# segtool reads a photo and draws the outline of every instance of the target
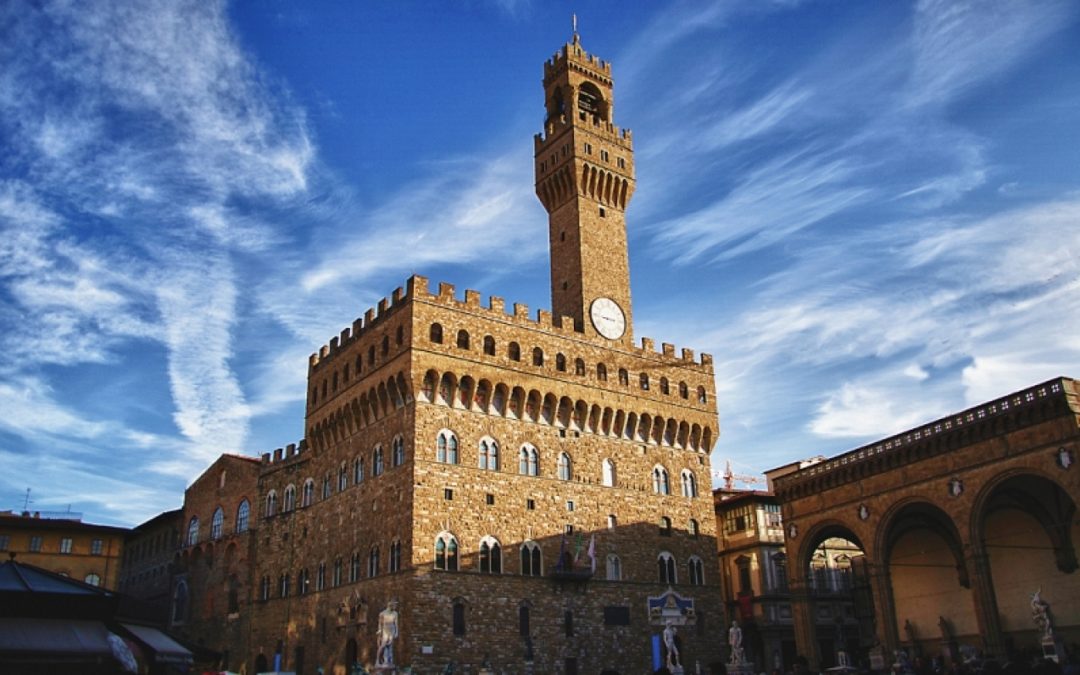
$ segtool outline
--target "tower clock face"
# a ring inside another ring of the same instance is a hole
[[[591,321],[599,334],[607,339],[614,340],[623,336],[626,326],[625,316],[619,305],[612,299],[605,297],[599,297],[592,302],[590,310]]]

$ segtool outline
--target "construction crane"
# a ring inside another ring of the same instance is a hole
[[[713,473],[713,477],[724,479],[724,490],[733,490],[735,481],[748,485],[765,484],[767,479],[759,475],[745,474],[735,474],[732,470],[730,459],[725,461],[725,469],[722,473],[717,471]]]

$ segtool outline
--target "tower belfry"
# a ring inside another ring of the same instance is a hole
[[[536,193],[548,213],[553,316],[571,318],[577,330],[627,344],[632,341],[632,319],[625,211],[634,190],[632,135],[613,124],[613,86],[610,63],[588,54],[581,46],[575,19],[572,39],[543,67],[546,115],[544,133],[535,136],[535,159]]]

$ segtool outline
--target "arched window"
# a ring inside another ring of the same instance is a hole
[[[688,385],[682,380],[679,384],[679,394],[681,398],[686,399],[688,398]]]
[[[224,515],[223,509],[219,506],[214,512],[212,516],[211,533],[211,539],[216,540],[221,538],[223,533]]]
[[[354,476],[353,478],[354,484],[358,484],[363,481],[365,474],[364,460],[361,456],[354,459],[353,470]]]
[[[557,353],[556,358],[556,370],[560,372],[565,372],[567,368],[566,356],[561,353]]]
[[[272,490],[267,494],[265,506],[265,518],[273,517],[277,512],[277,506],[278,500],[276,491]]]
[[[368,361],[370,366],[374,367],[376,363],[375,354],[375,346],[373,345],[368,348]]]
[[[338,491],[340,492],[344,491],[347,487],[348,476],[347,463],[343,461],[340,464],[338,474]]]
[[[785,593],[788,591],[787,557],[782,551],[772,556],[774,579],[774,590]]]
[[[439,344],[443,343],[443,329],[440,323],[433,323],[430,327],[429,336],[431,342]]]
[[[454,636],[464,636],[466,633],[466,606],[463,600],[459,598],[455,598],[452,604],[452,631]]]
[[[310,580],[307,568],[302,568],[298,574],[297,579],[297,587],[298,595],[302,596],[307,594],[310,589]]]
[[[381,343],[381,352],[383,356],[388,355],[390,346],[389,336],[383,336]]]
[[[286,573],[279,576],[279,597],[284,598],[289,596],[290,592],[290,575]]]
[[[336,587],[341,585],[343,578],[343,561],[341,557],[335,558],[331,580],[332,587]]]
[[[360,579],[361,573],[361,557],[358,552],[354,552],[350,559],[349,582],[356,582]]]
[[[608,554],[606,561],[606,579],[612,581],[619,581],[622,579],[621,568],[621,561],[618,555],[612,554]]]
[[[640,387],[643,390],[650,390],[650,384],[649,377],[647,373],[641,373],[639,377]]]
[[[494,356],[496,352],[496,347],[494,338],[490,335],[484,336],[483,345],[483,351],[485,355]]]
[[[284,492],[282,508],[283,512],[290,512],[294,510],[296,506],[296,489],[294,485],[290,484],[285,488]]]
[[[188,598],[188,588],[186,582],[182,580],[177,583],[174,591],[172,613],[172,623],[176,624],[184,622],[187,616]]]
[[[700,529],[698,523],[695,519],[691,518],[688,522],[687,532],[690,536],[696,538],[699,534]]]
[[[392,465],[396,467],[404,464],[405,459],[404,440],[402,436],[398,435],[392,440]]]
[[[510,342],[508,346],[508,358],[513,361],[520,361],[521,357],[520,346],[515,342]]]
[[[559,479],[569,481],[572,477],[572,464],[570,456],[565,452],[559,453],[557,469]]]
[[[662,516],[659,520],[658,526],[660,536],[671,536],[672,530],[672,522],[670,518],[666,516]]]
[[[597,363],[597,379],[600,381],[607,382],[607,370],[606,365],[602,363]]]
[[[355,361],[355,365],[354,367],[356,373],[358,377],[362,371],[362,358],[361,354],[357,354]]]
[[[435,552],[435,569],[447,571],[458,571],[458,544],[456,538],[448,532],[442,532],[437,537],[434,544]]]
[[[519,472],[521,475],[538,476],[538,452],[536,448],[528,444],[524,444],[519,453]]]
[[[692,585],[704,585],[704,580],[703,563],[702,559],[695,555],[693,555],[688,559],[687,568],[688,568],[689,582]]]
[[[250,510],[250,505],[247,499],[243,499],[238,508],[235,529],[236,533],[243,533],[247,531],[249,526]]]
[[[458,464],[458,440],[455,434],[448,430],[442,430],[437,436],[437,461],[443,463]]]
[[[677,584],[676,564],[674,556],[670,553],[665,551],[659,554],[657,562],[658,564],[658,578],[660,583],[667,584]]]
[[[542,576],[542,553],[539,545],[534,541],[525,541],[520,548],[520,554],[521,574],[525,576]]]
[[[479,444],[479,469],[499,470],[499,448],[497,442],[489,437],[484,437]]]
[[[655,494],[670,495],[670,483],[667,470],[663,466],[657,465],[653,471],[653,489]]]
[[[399,325],[396,330],[396,342],[397,346],[401,346],[404,341],[404,327]]]
[[[660,392],[664,395],[670,395],[670,389],[669,380],[665,377],[661,377],[660,382]]]
[[[704,386],[699,386],[697,389],[698,402],[701,404],[707,404],[707,395],[706,390]]]
[[[330,473],[324,475],[322,487],[322,491],[321,496],[323,500],[328,499],[332,494],[332,477]]]
[[[539,347],[534,347],[532,354],[532,361],[533,365],[538,367],[542,367],[544,363],[544,355],[543,350]]]
[[[384,467],[383,449],[381,445],[376,445],[373,451],[372,476],[375,477],[382,475]]]
[[[695,498],[697,495],[696,476],[690,470],[684,469],[681,474],[682,495],[685,497]]]
[[[193,546],[198,544],[199,526],[199,520],[197,516],[193,516],[189,522],[187,534],[187,546]]]
[[[338,388],[338,380],[339,376],[337,372],[334,372],[332,376],[332,383],[331,388],[333,392],[336,392]]]
[[[398,539],[391,543],[390,550],[390,555],[389,570],[391,573],[400,571],[401,567],[401,543]]]
[[[368,573],[368,577],[372,578],[378,575],[380,566],[380,552],[378,546],[374,546],[369,550]]]
[[[88,573],[84,578],[84,583],[93,586],[100,586],[101,582],[101,578],[98,574],[94,573]]]
[[[629,381],[628,372],[625,368],[619,368],[618,374],[619,384],[623,386],[628,386]]]
[[[480,547],[480,573],[500,574],[502,572],[501,565],[501,547],[497,540],[490,536],[486,536],[481,540]]]
[[[267,601],[270,599],[271,589],[271,580],[269,575],[264,575],[260,582],[260,591],[259,598],[263,601]]]
[[[575,361],[575,375],[580,376],[584,376],[586,373],[586,369],[584,360],[578,357]]]
[[[605,458],[602,463],[602,485],[608,487],[614,487],[616,482],[616,469],[615,464],[611,459]]]
[[[301,504],[302,507],[309,507],[314,501],[315,484],[313,478],[307,478],[303,484]]]

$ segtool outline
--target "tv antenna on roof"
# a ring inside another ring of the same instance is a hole
[[[24,512],[29,510],[29,504],[32,503],[31,496],[31,489],[29,486],[26,490],[26,495],[24,501],[24,506],[23,510]]]

